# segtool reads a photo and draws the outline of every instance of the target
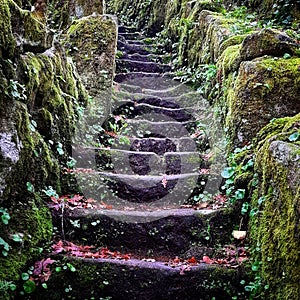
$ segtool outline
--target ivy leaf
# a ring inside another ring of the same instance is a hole
[[[36,286],[35,282],[31,280],[27,280],[23,285],[24,291],[29,294],[34,292],[36,288]]]
[[[26,183],[27,189],[29,192],[34,193],[34,186],[29,182]]]
[[[21,276],[22,280],[26,281],[27,280],[28,280],[30,276],[29,275],[28,273],[22,273]]]
[[[235,167],[228,167],[224,168],[224,169],[221,174],[222,177],[226,179],[230,178],[234,175],[235,171]]]
[[[296,133],[291,134],[288,139],[289,139],[289,141],[293,142],[298,140],[299,136],[300,136],[299,132],[294,132]]]

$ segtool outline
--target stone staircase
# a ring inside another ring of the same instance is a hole
[[[63,268],[52,272],[46,289],[38,288],[39,299],[148,299],[223,299],[244,299],[239,293],[243,269],[241,263],[244,254],[241,245],[233,245],[231,232],[238,223],[238,216],[218,192],[222,180],[220,174],[224,161],[209,105],[200,95],[189,87],[173,79],[170,65],[164,63],[165,55],[157,52],[157,47],[131,27],[119,26],[117,70],[112,100],[111,114],[105,121],[94,145],[75,145],[73,155],[77,162],[76,169],[70,171],[75,178],[85,197],[77,196],[77,203],[74,196],[53,200],[53,220],[58,232],[51,255],[52,264]],[[200,201],[199,195],[207,196]]]

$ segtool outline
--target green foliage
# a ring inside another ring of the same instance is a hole
[[[3,292],[11,290],[9,291],[15,291],[17,287],[12,281],[0,280],[0,293]]]
[[[22,101],[26,101],[27,97],[26,94],[26,90],[25,86],[21,84],[17,81],[13,80],[11,80],[10,79],[8,88],[5,92],[6,95],[11,96],[17,100]]]
[[[28,280],[23,284],[23,288],[25,292],[25,293],[29,294],[33,293],[36,289],[36,285],[34,281],[30,280]]]
[[[6,208],[4,208],[0,207],[0,211],[2,223],[5,225],[8,225],[10,218],[11,218]]]
[[[10,249],[10,247],[8,243],[1,237],[0,238],[0,247],[2,248],[2,252],[1,252],[4,257],[6,257],[7,256]]]

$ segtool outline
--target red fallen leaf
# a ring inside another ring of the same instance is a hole
[[[115,132],[109,131],[105,131],[105,133],[114,138],[117,138],[117,134]]]
[[[209,205],[209,203],[207,202],[203,202],[199,203],[192,207],[196,210],[198,210],[207,208]]]
[[[180,275],[185,275],[185,273],[184,272],[192,270],[190,268],[190,266],[184,265],[180,267]]]
[[[114,207],[111,205],[109,205],[105,203],[102,201],[101,202],[101,206],[106,209],[111,209]]]
[[[222,203],[227,201],[228,200],[227,196],[220,194],[216,195],[212,198],[216,201],[221,202],[222,202]]]
[[[180,263],[180,259],[177,255],[175,259],[173,259],[173,263],[177,263],[175,264]]]
[[[195,264],[197,263],[197,259],[196,261],[195,257],[191,257],[193,258],[188,259],[188,263]]]
[[[202,261],[207,264],[213,264],[214,262],[214,260],[210,259],[209,256],[203,256],[203,257]]]
[[[199,173],[202,175],[206,174],[210,174],[210,169],[200,169]]]
[[[238,262],[242,262],[248,259],[248,257],[238,257],[237,261],[238,259]]]
[[[204,155],[203,154],[203,158],[206,162],[207,161],[213,156],[213,153],[209,153]]]
[[[38,284],[46,281],[50,278],[51,274],[51,270],[49,266],[55,262],[56,261],[49,258],[45,258],[47,259],[42,259],[41,261],[37,261],[34,265],[34,269],[32,275],[33,275],[32,279]]]
[[[57,254],[62,252],[65,251],[63,244],[63,243],[61,240],[56,243],[57,244],[52,245],[52,247],[55,251],[54,250],[54,254]]]

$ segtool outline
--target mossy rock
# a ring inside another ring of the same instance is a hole
[[[11,0],[9,5],[11,17],[10,22],[12,28],[12,32],[17,36],[18,43],[18,47],[20,52],[29,52],[40,53],[44,51],[52,46],[53,38],[54,34],[47,28],[44,22],[37,18],[34,13],[27,10],[22,9]]]
[[[92,96],[96,96],[99,92],[101,90],[111,87],[114,67],[114,61],[116,49],[116,37],[117,33],[116,24],[112,18],[104,16],[89,16],[74,22],[70,27],[67,33],[65,45],[69,53],[73,59],[84,84]]]
[[[300,145],[299,141],[291,142],[291,134],[299,132],[299,128],[300,114],[292,118],[277,119],[277,123],[270,124],[261,131],[256,156],[257,156],[255,169],[259,176],[259,184],[257,189],[252,198],[252,208],[256,209],[257,213],[251,220],[250,224],[252,244],[254,249],[258,247],[259,251],[255,253],[253,259],[262,263],[259,271],[263,279],[270,287],[267,295],[264,299],[299,299],[300,295],[300,254],[299,256],[300,242],[299,222],[300,188],[299,184],[300,176],[300,166],[299,162],[300,156]],[[270,132],[273,127],[273,134]]]
[[[281,57],[288,53],[291,57],[292,56],[299,52],[299,44],[296,43],[296,41],[283,32],[273,29],[267,28],[255,33],[250,35],[244,39],[240,52],[242,61],[246,61],[249,60],[266,55],[269,55],[277,57]]]
[[[11,19],[11,15],[9,7],[9,0],[2,0],[0,4],[0,53],[1,57],[2,55],[11,57],[13,53],[16,43],[13,36],[12,32]]]
[[[299,101],[299,93],[300,71],[299,67],[300,63],[300,58],[291,58],[287,59],[281,58],[264,57],[249,61],[245,61],[240,64],[239,72],[232,88],[232,93],[228,92],[226,101],[229,108],[229,113],[226,120],[233,146],[239,146],[251,143],[252,138],[272,119],[288,116],[292,116],[296,114],[300,111]]]

